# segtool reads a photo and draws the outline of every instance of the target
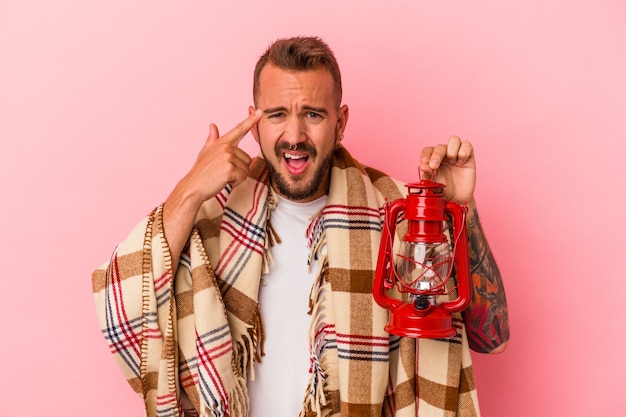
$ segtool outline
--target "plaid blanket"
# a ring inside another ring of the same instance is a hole
[[[248,179],[236,188],[227,187],[218,195],[204,204],[198,214],[193,230],[173,278],[170,252],[162,229],[162,208],[158,207],[137,225],[124,242],[117,247],[109,261],[92,273],[93,289],[102,332],[130,385],[144,399],[147,416],[247,416],[249,409],[247,378],[254,378],[254,363],[262,356],[263,332],[261,311],[257,300],[261,275],[272,266],[268,248],[273,242],[270,217],[274,203],[265,162],[257,157],[251,165]],[[389,336],[383,329],[389,314],[374,302],[371,294],[381,230],[383,203],[404,197],[405,190],[401,184],[380,172],[363,166],[353,159],[344,147],[339,146],[333,160],[331,184],[326,206],[312,222],[308,230],[312,261],[321,262],[321,272],[311,291],[310,310],[311,317],[310,338],[311,376],[303,401],[301,416],[479,416],[468,344],[462,319],[456,316],[457,336],[443,340],[412,339]],[[404,233],[400,224],[396,233]]]

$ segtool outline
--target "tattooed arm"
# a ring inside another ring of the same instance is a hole
[[[510,335],[509,331],[508,310],[501,274],[490,249],[480,222],[475,204],[469,206],[467,221],[469,240],[470,264],[470,273],[473,286],[472,302],[463,314],[470,346],[474,351],[482,353],[500,353],[505,350]]]

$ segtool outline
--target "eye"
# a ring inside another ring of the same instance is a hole
[[[324,116],[321,114],[317,112],[313,111],[308,111],[304,114],[304,118],[308,123],[313,124],[318,124],[324,120]]]
[[[282,112],[275,112],[277,113],[273,113],[268,116],[269,119],[278,119],[284,117],[284,113]]]

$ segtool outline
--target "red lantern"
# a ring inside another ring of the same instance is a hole
[[[445,185],[428,180],[407,184],[408,196],[385,205],[385,215],[373,292],[375,300],[380,306],[390,310],[390,320],[384,329],[389,333],[408,337],[443,338],[455,336],[456,331],[452,325],[452,313],[461,311],[467,307],[471,299],[468,241],[465,223],[467,207],[445,200],[442,192]],[[393,254],[393,240],[399,215],[402,211],[409,229],[402,239],[398,253]],[[449,215],[452,221],[451,241],[445,236],[444,228]],[[390,297],[387,292],[394,287],[398,290],[402,299]],[[442,296],[451,294],[456,289],[456,298],[441,301]],[[454,269],[457,283],[451,278]]]

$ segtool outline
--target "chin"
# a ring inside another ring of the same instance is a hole
[[[317,187],[295,187],[285,184],[281,182],[274,182],[274,186],[281,195],[291,200],[298,201],[304,200],[312,197],[318,192]]]

